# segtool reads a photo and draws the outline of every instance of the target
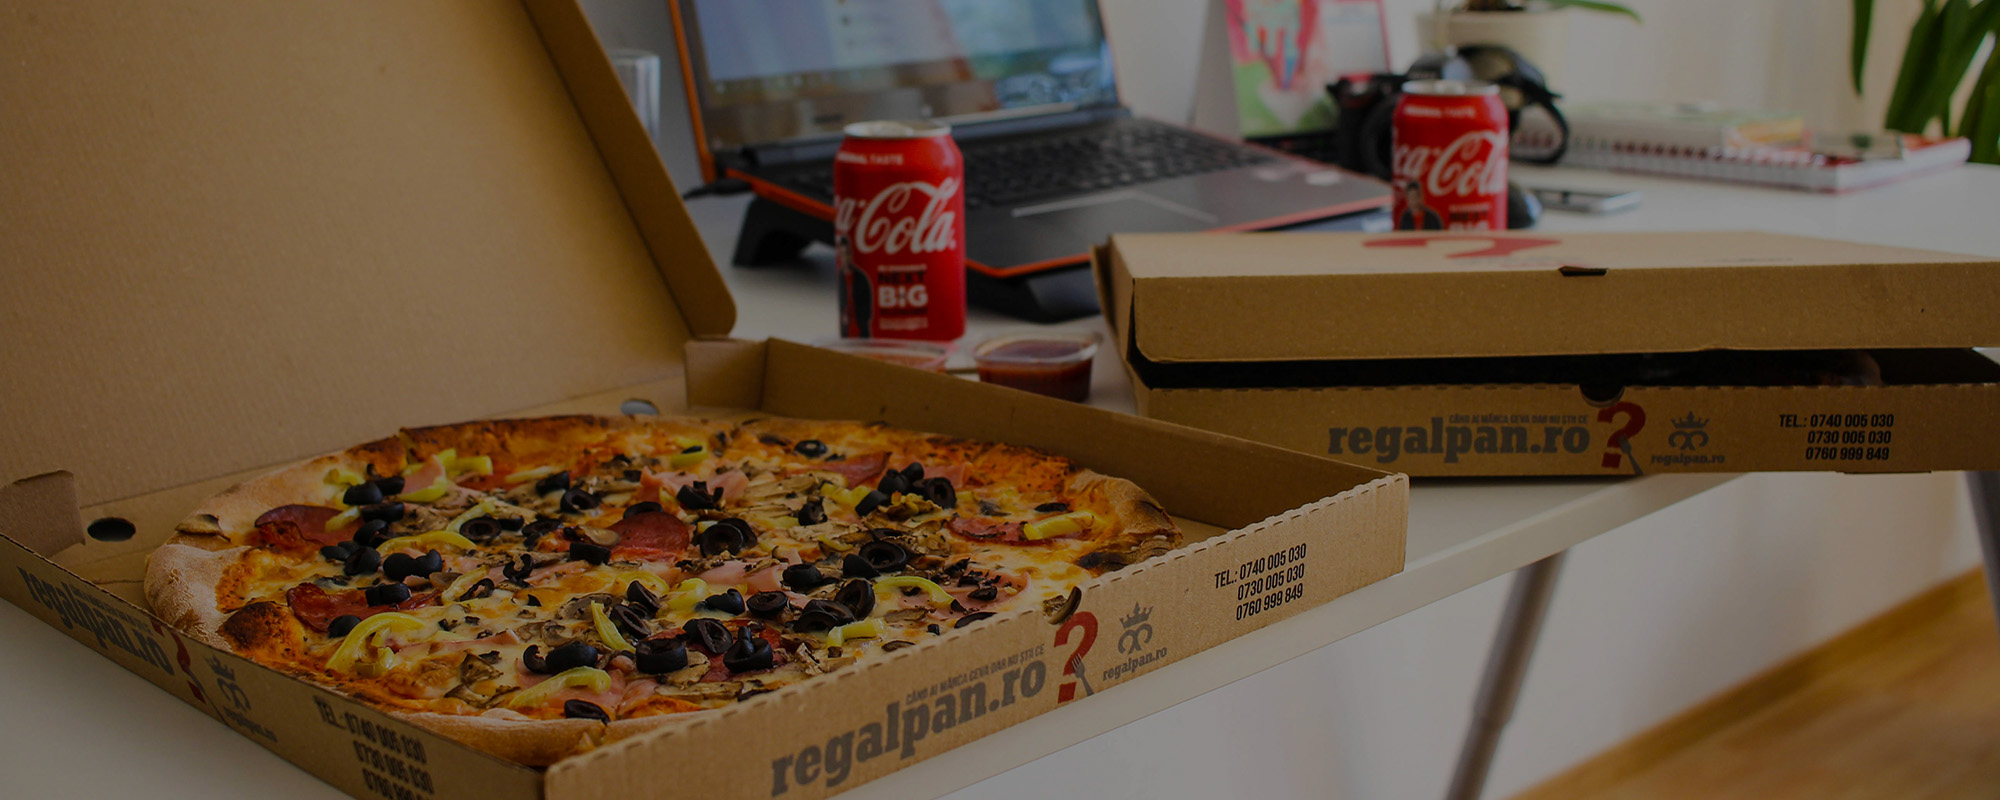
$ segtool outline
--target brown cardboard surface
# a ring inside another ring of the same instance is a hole
[[[0,474],[74,470],[83,502],[96,503],[333,449],[389,428],[496,413],[679,374],[681,341],[729,329],[732,306],[678,202],[648,145],[641,158],[629,109],[581,16],[569,3],[535,3],[549,46],[522,5],[484,0],[414,3],[377,0],[346,3],[0,3],[0,106],[9,110],[0,146],[0,216],[9,220],[0,292],[16,300],[1,361],[0,411],[10,420],[38,420],[0,428]]]
[[[1399,232],[1282,234],[1123,234],[1109,244],[1109,293],[1131,315],[1121,331],[1147,358],[1157,362],[1451,357],[1696,351],[1717,348],[1766,350],[2000,346],[2000,268],[1989,258],[1754,232],[1557,234]]]
[[[0,0],[0,102],[10,113],[0,132],[0,216],[16,267],[0,273],[8,303],[1,416],[0,563],[0,596],[356,797],[627,798],[668,785],[713,796],[768,795],[787,769],[793,797],[822,797],[1309,608],[1402,569],[1407,490],[1404,478],[1205,433],[782,342],[699,341],[728,332],[734,307],[572,0],[238,4],[191,1],[110,5]],[[502,762],[338,696],[181,637],[145,612],[138,588],[146,554],[197,499],[266,468],[418,425],[498,415],[615,411],[630,398],[673,412],[688,402],[802,416],[882,418],[895,424],[1042,446],[1146,486],[1189,526],[1192,544],[1164,558],[1089,582],[1068,618],[999,617],[816,685],[794,687],[537,771]],[[856,763],[845,783],[826,772],[839,741],[899,702],[895,757]],[[82,521],[117,516],[138,528],[125,543],[82,538]]]

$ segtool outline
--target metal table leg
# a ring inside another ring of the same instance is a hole
[[[1968,485],[1975,517],[1976,529],[1983,555],[1990,597],[1995,606],[1996,615],[2000,615],[2000,472],[1967,472]]]
[[[1518,570],[1491,649],[1474,708],[1474,713],[1446,799],[1451,800],[1477,800],[1482,792],[1503,729],[1512,716],[1566,551],[1553,554]]]

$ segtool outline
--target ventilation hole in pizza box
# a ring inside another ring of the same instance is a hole
[[[1063,623],[1076,611],[1080,604],[1082,595],[1081,587],[1072,587],[1069,594],[1063,598],[1057,598],[1046,601],[1044,605],[1045,615],[1050,625],[1057,625]]]
[[[86,528],[87,535],[93,539],[110,542],[123,541],[128,540],[133,537],[136,531],[134,524],[124,518],[116,517],[104,517],[91,522]]]
[[[1594,383],[1584,383],[1580,387],[1583,396],[1588,403],[1600,407],[1618,401],[1626,387],[1616,384]]]
[[[620,413],[635,416],[648,416],[660,414],[658,407],[650,401],[643,399],[635,398],[624,401],[620,407]]]

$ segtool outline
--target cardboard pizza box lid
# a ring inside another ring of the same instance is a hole
[[[494,415],[650,381],[679,382],[686,340],[729,332],[735,307],[581,11],[572,0],[420,2],[358,0],[338,3],[0,3],[0,165],[0,251],[4,251],[0,410],[0,476],[12,479],[57,469],[73,470],[85,506],[328,451],[404,426]]]
[[[1991,258],[1756,232],[1544,234],[1458,232],[1117,235],[1098,253],[1107,313],[1120,338],[1155,363],[1684,352],[1723,348],[1762,350],[2000,346],[2000,265]]]

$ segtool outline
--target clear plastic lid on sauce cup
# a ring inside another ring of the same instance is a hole
[[[932,372],[943,372],[951,349],[944,343],[923,341],[865,338],[828,338],[814,341],[816,346]]]
[[[1022,332],[1000,335],[982,342],[973,353],[981,381],[1077,402],[1087,400],[1091,384],[1092,362],[1101,338],[1096,332],[1051,330]]]

